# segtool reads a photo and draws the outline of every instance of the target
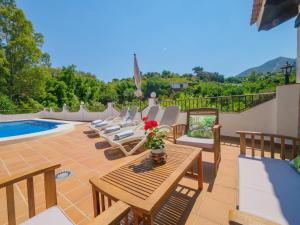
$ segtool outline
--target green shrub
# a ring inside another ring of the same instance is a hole
[[[0,95],[0,114],[10,114],[15,112],[17,108],[17,107],[14,103],[8,96],[1,94]]]

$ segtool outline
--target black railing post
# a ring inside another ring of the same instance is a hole
[[[220,101],[221,109],[221,113],[223,110],[223,99],[224,98],[220,97]]]

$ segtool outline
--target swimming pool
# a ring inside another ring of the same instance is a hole
[[[60,122],[49,121],[43,120],[20,120],[20,121],[0,122],[0,138],[15,137],[13,136],[27,135],[29,134],[42,132],[52,130],[58,128],[59,125],[62,125],[66,123]]]

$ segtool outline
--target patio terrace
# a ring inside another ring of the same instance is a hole
[[[32,141],[24,142],[0,147],[0,177],[10,175],[39,165],[46,162],[54,162],[61,163],[62,167],[58,171],[66,169],[73,172],[73,176],[57,182],[58,204],[76,224],[84,225],[93,217],[92,191],[88,178],[108,172],[131,160],[137,156],[124,157],[118,149],[109,149],[109,146],[102,140],[90,134],[86,124],[76,126],[75,130],[65,134]],[[213,180],[213,171],[211,162],[213,161],[213,154],[203,151],[204,171],[205,179],[204,188],[201,193],[197,193],[197,181],[186,177],[181,181],[177,188],[163,206],[159,213],[160,217],[154,223],[159,224],[203,224],[207,225],[220,224],[228,224],[228,211],[235,208],[237,195],[236,188],[237,165],[236,160],[239,153],[239,146],[232,142],[222,143],[222,159],[217,177]],[[26,184],[25,182],[19,182],[15,189],[15,195],[17,223],[20,223],[28,218]],[[42,176],[37,176],[34,180],[36,209],[37,213],[45,209],[44,190]],[[5,189],[0,189],[0,224],[7,224]]]

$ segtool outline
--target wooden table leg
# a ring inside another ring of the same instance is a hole
[[[133,225],[139,225],[139,216],[135,213],[133,211]]]
[[[92,184],[92,189],[93,203],[94,213],[94,217],[97,217],[100,213],[100,208],[99,195],[98,191],[97,191],[93,185]]]
[[[197,162],[198,160],[198,189],[201,190],[203,189],[203,170],[202,155],[202,150],[199,154],[198,158]]]
[[[153,221],[153,217],[150,215],[145,215],[143,219],[144,221],[144,225],[153,225],[154,224]]]

